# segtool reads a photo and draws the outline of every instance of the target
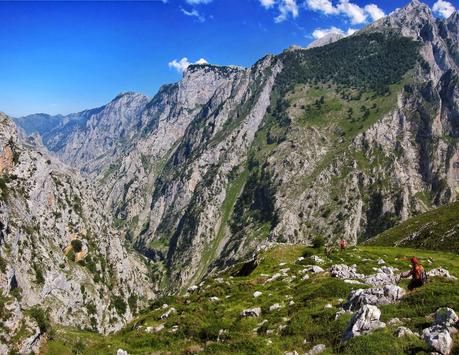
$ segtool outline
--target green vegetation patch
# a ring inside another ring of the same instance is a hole
[[[456,202],[414,217],[392,228],[369,240],[366,244],[371,245],[412,247],[425,249],[440,250],[459,253],[459,202]]]
[[[397,338],[394,334],[395,326],[353,339],[346,343],[342,343],[342,335],[346,329],[351,316],[345,315],[336,320],[335,315],[340,307],[340,298],[346,299],[351,290],[367,286],[351,285],[326,273],[314,275],[310,274],[310,279],[302,280],[301,272],[307,265],[315,263],[309,257],[316,254],[326,261],[321,265],[325,270],[333,264],[344,263],[349,265],[356,264],[358,272],[368,274],[374,273],[373,268],[378,267],[378,259],[383,258],[388,265],[404,270],[409,269],[409,262],[403,258],[417,255],[428,269],[441,266],[446,268],[454,275],[459,275],[459,258],[453,254],[432,251],[400,248],[364,246],[334,253],[328,259],[324,254],[321,247],[314,249],[301,246],[280,246],[262,253],[258,258],[258,265],[249,276],[234,276],[242,265],[236,265],[222,274],[207,280],[199,290],[187,296],[169,296],[155,301],[149,309],[118,333],[105,337],[94,333],[65,328],[57,330],[58,335],[48,343],[45,354],[71,354],[76,347],[81,347],[81,354],[106,354],[120,348],[131,354],[166,353],[180,354],[201,352],[205,354],[282,354],[295,351],[302,353],[309,351],[314,345],[325,344],[327,348],[325,354],[392,354],[429,353],[424,341],[414,337]],[[409,318],[404,325],[417,333],[432,323],[428,316],[439,308],[447,305],[459,311],[459,281],[431,278],[423,288],[408,293],[400,303],[380,307],[382,321],[387,322],[393,318]],[[240,316],[242,310],[259,306],[262,312],[260,317],[244,318]],[[289,269],[286,275],[270,282],[265,281],[283,269]],[[171,306],[178,310],[165,319],[160,318]],[[146,331],[163,324],[164,329],[158,332]],[[278,310],[270,310],[271,306],[277,303],[281,306]],[[255,290],[261,292],[260,296],[254,297]],[[406,288],[408,280],[400,284]],[[300,255],[306,259],[299,261]]]

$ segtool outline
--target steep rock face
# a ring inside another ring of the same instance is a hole
[[[224,68],[208,65],[198,65],[189,67],[182,80],[176,84],[164,86],[146,107],[141,116],[142,123],[139,134],[132,148],[127,151],[110,169],[103,172],[101,183],[104,192],[107,196],[108,207],[114,211],[117,218],[130,224],[135,234],[141,233],[149,223],[149,213],[153,192],[153,186],[156,178],[167,160],[172,154],[191,122],[211,113],[210,109],[214,109],[237,89],[236,84],[240,86],[246,70],[239,68]]]
[[[427,6],[417,0],[352,36],[333,43],[308,49],[292,48],[275,57],[269,55],[248,69],[202,65],[189,67],[180,83],[164,86],[150,102],[135,98],[128,115],[117,109],[101,108],[87,120],[80,120],[75,130],[71,124],[44,137],[45,144],[63,159],[96,178],[106,207],[113,212],[117,224],[126,228],[128,239],[141,251],[167,270],[170,288],[175,289],[197,281],[209,271],[219,269],[251,254],[255,248],[271,242],[307,243],[320,234],[330,240],[345,238],[354,243],[377,234],[410,216],[456,199],[459,179],[458,123],[458,13],[445,20],[436,20]],[[119,127],[115,123],[119,114],[124,115]]]
[[[146,96],[134,93],[125,93],[117,96],[112,102],[101,108],[84,114],[84,119],[79,121],[77,127],[73,126],[75,119],[44,136],[44,141],[48,149],[56,153],[63,161],[72,166],[77,167],[88,173],[100,171],[101,166],[109,165],[118,156],[119,150],[130,144],[133,137],[137,132],[137,128],[141,123],[141,114],[149,100]]]
[[[270,103],[270,95],[275,78],[280,69],[279,63],[272,57],[266,57],[260,61],[250,70],[245,70],[239,77],[225,81],[226,95],[214,96],[207,103],[200,115],[191,123],[178,147],[167,163],[156,183],[152,201],[149,227],[142,235],[138,242],[145,246],[152,245],[159,245],[167,256],[167,263],[174,285],[184,285],[191,280],[196,280],[206,272],[208,266],[224,245],[225,230],[229,209],[234,202],[235,195],[229,196],[228,187],[232,182],[231,175],[237,176],[240,166],[244,163],[249,148]],[[221,207],[227,204],[227,210]]]
[[[458,191],[456,114],[457,74],[452,52],[444,39],[455,37],[447,31],[441,34],[440,27],[445,23],[454,30],[454,16],[442,22],[435,20],[427,7],[413,3],[356,35],[331,45],[306,51],[300,49],[285,52],[269,65],[279,67],[271,89],[269,105],[251,104],[262,118],[256,125],[256,134],[245,136],[250,146],[214,144],[204,135],[201,121],[193,121],[155,186],[150,222],[138,242],[152,250],[160,250],[170,271],[170,280],[177,285],[192,283],[208,271],[249,255],[258,245],[267,241],[306,242],[320,234],[330,239],[344,237],[353,243],[368,238],[417,213],[454,200]],[[333,64],[344,71],[328,71],[323,61],[317,70],[314,66],[316,58],[329,58],[338,49],[340,53],[366,66],[367,76],[352,76],[352,69],[339,62]],[[406,56],[395,58],[399,45]],[[400,39],[399,34],[417,41],[411,42]],[[375,79],[385,71],[388,76]],[[209,147],[214,148],[212,154],[206,153]],[[240,124],[234,132],[245,127]]]
[[[42,113],[43,114],[34,114],[23,117],[17,118],[13,118],[13,121],[20,127],[29,135],[36,133],[43,135],[51,131],[60,125],[64,122],[64,116],[60,115],[54,116]]]
[[[1,173],[0,180],[1,195],[0,202],[0,282],[3,302],[9,310],[2,315],[16,318],[4,323],[2,330],[10,338],[21,329],[23,321],[26,328],[30,327],[29,309],[37,309],[47,315],[53,323],[93,329],[102,332],[110,332],[118,329],[131,319],[137,308],[155,296],[155,289],[150,283],[146,261],[141,257],[127,250],[119,233],[112,228],[108,214],[104,213],[99,200],[91,185],[87,181],[55,159],[48,156],[31,138],[23,140],[10,120],[1,113],[0,118]],[[29,345],[35,344],[44,330],[40,330]],[[12,348],[18,349],[21,344],[10,344]],[[23,339],[24,334],[15,338]]]

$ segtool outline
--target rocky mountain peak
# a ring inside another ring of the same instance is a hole
[[[413,0],[406,6],[395,11],[388,16],[377,21],[373,24],[369,26],[369,29],[386,28],[392,30],[399,30],[403,36],[411,37],[417,40],[422,39],[426,40],[424,32],[427,30],[426,26],[430,28],[435,27],[436,20],[429,6],[417,0]]]
[[[309,48],[314,48],[323,46],[329,44],[333,43],[345,37],[344,36],[344,35],[334,32],[335,33],[330,33],[312,42],[308,47]]]

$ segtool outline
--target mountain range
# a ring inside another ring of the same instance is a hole
[[[459,191],[459,13],[442,20],[436,19],[427,5],[416,0],[348,37],[333,36],[306,48],[293,47],[277,55],[267,55],[249,68],[202,64],[189,66],[180,82],[162,86],[153,99],[137,93],[122,93],[105,106],[65,116],[40,114],[12,119],[2,116],[0,165],[2,196],[0,205],[2,286],[10,310],[3,337],[23,352],[39,347],[43,330],[33,331],[38,320],[25,311],[37,306],[47,309],[52,322],[110,333],[134,318],[136,311],[160,295],[175,294],[241,261],[251,259],[257,252],[275,244],[312,244],[318,237],[334,243],[345,238],[352,245],[364,242],[417,215],[454,202]],[[33,334],[20,343],[14,337],[25,323]]]

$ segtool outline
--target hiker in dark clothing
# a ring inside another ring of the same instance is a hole
[[[419,261],[416,257],[412,257],[411,260],[412,268],[408,271],[405,272],[400,275],[401,278],[407,278],[411,276],[412,278],[408,286],[408,289],[411,290],[418,288],[424,285],[427,281],[427,275],[423,267],[419,262]]]

